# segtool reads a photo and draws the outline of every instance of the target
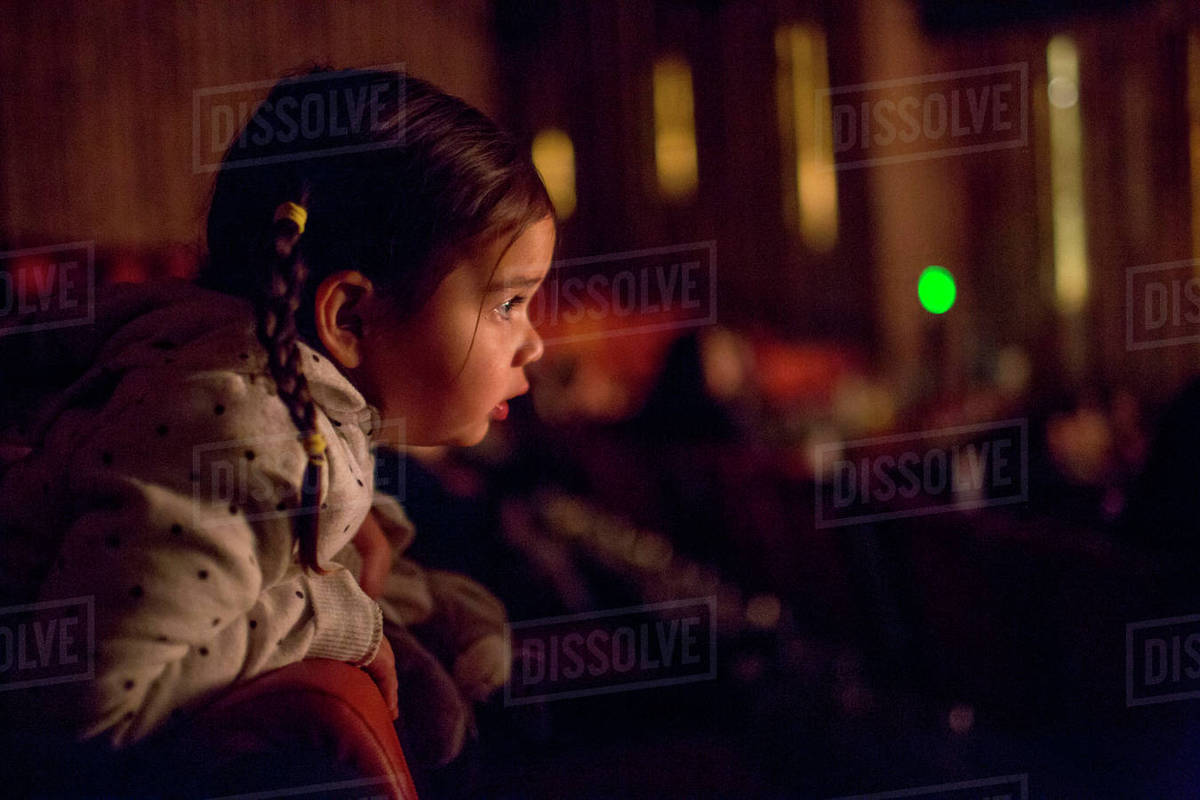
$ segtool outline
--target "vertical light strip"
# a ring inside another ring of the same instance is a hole
[[[1086,302],[1089,286],[1084,208],[1082,152],[1082,126],[1079,105],[1078,53],[1074,41],[1064,34],[1052,38],[1047,47],[1049,114],[1051,156],[1050,160],[1056,300],[1061,311],[1072,314],[1080,311]]]
[[[812,25],[792,24],[777,28],[775,39],[777,62],[777,88],[781,141],[793,151],[788,155],[794,159],[794,176],[785,190],[785,212],[806,246],[814,251],[827,252],[836,245],[838,228],[837,187],[831,136],[819,135],[821,122],[831,118],[825,35]]]
[[[1200,259],[1200,34],[1194,31],[1188,35],[1187,91],[1188,95],[1191,202],[1192,200],[1191,220],[1193,243],[1193,258]],[[1195,268],[1200,272],[1200,260]]]
[[[665,197],[672,200],[686,200],[695,193],[698,183],[698,164],[694,114],[694,104],[691,69],[686,60],[676,54],[657,58],[653,72],[653,94],[655,125],[655,158],[659,189]]]
[[[575,171],[575,160],[573,144],[568,134],[558,128],[550,128],[540,131],[533,140],[531,150],[533,162],[544,182],[559,219],[563,221],[572,215],[576,206]]]

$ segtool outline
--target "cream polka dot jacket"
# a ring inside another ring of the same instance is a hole
[[[336,367],[302,343],[302,366],[318,408],[318,427],[328,443],[327,462],[320,491],[319,560],[327,575],[308,574],[299,567],[292,530],[306,458],[289,415],[270,381],[249,302],[173,279],[110,287],[97,298],[92,324],[55,326],[53,314],[42,316],[48,323],[2,337],[7,354],[4,382],[8,408],[0,418],[0,441],[29,446],[29,455],[0,464],[0,577],[5,605],[90,597],[94,610],[94,677],[24,691],[80,739],[103,737],[115,748],[138,741],[187,709],[203,704],[231,685],[305,658],[324,657],[361,665],[373,659],[382,636],[381,606],[364,594],[343,562],[357,556],[350,541],[373,505],[388,538],[402,549],[411,540],[413,529],[396,499],[375,491],[372,437],[384,421]],[[390,602],[404,607],[403,589]]]

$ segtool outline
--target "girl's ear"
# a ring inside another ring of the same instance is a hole
[[[374,290],[372,282],[358,271],[341,271],[329,276],[322,281],[315,294],[314,323],[319,337],[329,355],[344,367],[352,369],[358,367],[364,358],[364,334],[368,300]]]

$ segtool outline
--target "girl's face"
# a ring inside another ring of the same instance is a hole
[[[556,229],[548,216],[525,230],[506,251],[507,237],[487,245],[475,256],[458,261],[420,311],[400,321],[373,294],[365,307],[360,361],[351,376],[368,401],[379,409],[387,430],[398,429],[403,422],[404,440],[393,445],[475,445],[486,435],[491,421],[507,416],[507,400],[529,390],[523,367],[542,357],[542,342],[527,316],[528,299],[538,288],[550,268]]]

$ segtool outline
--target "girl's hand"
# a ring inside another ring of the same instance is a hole
[[[510,676],[513,657],[511,646],[505,637],[493,634],[483,637],[456,658],[453,667],[454,679],[463,692],[473,700],[480,702],[486,701],[493,691],[506,683]]]
[[[398,697],[398,680],[396,670],[394,653],[386,636],[381,639],[379,648],[374,659],[369,663],[362,667],[377,685],[392,715],[393,721],[399,718]]]
[[[359,578],[360,586],[369,597],[376,600],[382,593],[392,564],[393,556],[392,547],[371,510],[352,541],[362,560],[362,567]]]

